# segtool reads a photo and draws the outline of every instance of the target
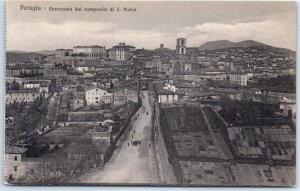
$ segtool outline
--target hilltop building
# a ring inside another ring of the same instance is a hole
[[[104,58],[106,54],[106,52],[105,47],[95,45],[93,46],[75,46],[73,49],[73,54],[77,54],[78,55],[83,54],[84,56],[91,57],[99,57]]]
[[[132,52],[135,51],[135,47],[133,46],[127,45],[124,43],[119,43],[119,45],[114,46],[110,49],[108,49],[108,53],[109,57],[110,60],[123,61],[125,61],[129,59],[131,55]]]

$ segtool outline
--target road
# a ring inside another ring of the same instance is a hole
[[[157,170],[151,137],[151,123],[153,111],[151,110],[153,109],[152,104],[154,100],[153,96],[149,96],[149,92],[143,91],[141,94],[142,101],[142,105],[133,118],[136,118],[127,140],[124,144],[119,153],[110,160],[103,168],[89,176],[81,181],[84,183],[116,183],[120,184],[124,183],[128,184],[132,183],[139,184],[145,184],[158,183]],[[137,146],[132,145],[132,141],[140,141],[140,144],[136,145]]]

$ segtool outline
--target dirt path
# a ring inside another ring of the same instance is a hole
[[[152,145],[151,140],[151,132],[152,108],[150,99],[154,99],[149,96],[147,91],[142,91],[142,107],[138,110],[136,115],[138,115],[137,120],[135,121],[128,138],[118,155],[115,159],[107,163],[102,170],[100,170],[87,178],[88,179],[81,182],[88,183],[131,183],[146,184],[157,183],[154,171],[155,168],[152,166],[154,158],[150,151]],[[141,142],[135,146],[133,145],[133,141]]]

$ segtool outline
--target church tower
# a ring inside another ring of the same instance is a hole
[[[180,55],[185,55],[186,53],[186,39],[184,38],[178,38],[177,41],[176,49],[176,53]]]

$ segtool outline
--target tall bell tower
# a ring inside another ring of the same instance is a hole
[[[185,55],[186,53],[186,39],[184,38],[178,38],[177,41],[176,49],[176,53],[180,55]]]

